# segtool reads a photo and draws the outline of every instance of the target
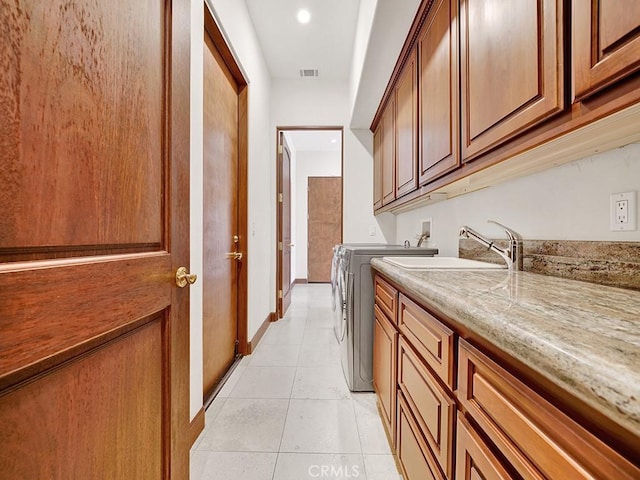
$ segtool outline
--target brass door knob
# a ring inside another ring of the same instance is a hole
[[[193,274],[189,274],[186,267],[179,267],[176,272],[176,276],[175,277],[176,281],[176,285],[181,288],[183,288],[188,284],[194,284],[197,279],[197,275]]]
[[[234,259],[238,261],[242,260],[243,256],[243,253],[241,252],[228,252],[230,253],[226,253],[226,257],[232,259]]]

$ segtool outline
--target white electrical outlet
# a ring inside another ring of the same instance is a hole
[[[623,231],[636,230],[637,220],[636,191],[623,193],[612,194],[610,198],[611,211],[610,216],[610,225],[611,231]]]
[[[421,234],[425,234],[425,232],[429,238],[431,236],[432,224],[432,220],[433,219],[429,218],[427,219],[423,219],[422,222]]]

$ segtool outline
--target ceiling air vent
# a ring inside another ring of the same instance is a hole
[[[318,70],[316,69],[301,69],[300,71],[299,69],[300,77],[318,77]]]

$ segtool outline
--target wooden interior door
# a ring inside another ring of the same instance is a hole
[[[281,177],[279,192],[280,217],[281,221],[279,236],[280,265],[280,269],[279,290],[280,316],[283,317],[291,302],[291,287],[292,283],[291,274],[291,249],[292,245],[291,230],[291,152],[283,133],[281,131],[280,136],[280,146],[279,150],[281,159],[280,161]]]
[[[342,177],[308,177],[308,250],[307,255],[308,267],[307,278],[310,283],[330,282],[333,247],[337,244],[342,243]]]
[[[204,65],[204,198],[203,297],[203,395],[207,400],[235,359],[238,334],[238,277],[244,258],[236,258],[233,254],[240,254],[240,239],[238,233],[238,86],[210,35],[205,32]]]
[[[176,288],[175,274],[179,265],[189,266],[189,30],[191,2],[56,0],[18,0],[2,3],[0,38],[0,160],[0,347],[0,477],[13,479],[188,478],[189,466],[189,291]]]

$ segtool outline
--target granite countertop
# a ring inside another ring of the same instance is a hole
[[[524,272],[509,272],[505,270],[410,270],[393,265],[380,257],[371,261],[373,267],[400,286],[413,298],[430,305],[533,369],[549,380],[581,399],[640,437],[640,292]]]

